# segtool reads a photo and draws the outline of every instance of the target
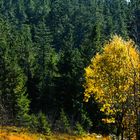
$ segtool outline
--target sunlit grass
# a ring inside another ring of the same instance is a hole
[[[0,140],[38,140],[38,135],[34,134],[30,133],[29,134],[27,130],[23,128],[9,127],[1,127],[0,130]]]
[[[38,138],[35,134],[33,135],[30,134],[30,135],[26,133],[25,134],[23,133],[24,134],[21,133],[17,134],[19,133],[14,133],[10,132],[12,133],[8,132],[10,133],[2,132],[4,133],[0,133],[0,140],[38,140]]]
[[[35,136],[29,136],[26,134],[12,134],[2,133],[4,134],[0,135],[0,140],[2,139],[3,140],[37,140],[37,137]]]
[[[0,140],[112,140],[108,137],[97,137],[97,135],[95,134],[86,135],[82,137],[78,136],[73,136],[66,134],[61,134],[59,133],[53,134],[49,136],[39,134],[35,134],[29,133],[26,129],[13,127],[4,127],[6,128],[1,128],[0,131]]]

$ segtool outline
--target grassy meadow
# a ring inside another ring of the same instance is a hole
[[[94,134],[89,134],[82,136],[76,136],[72,135],[72,136],[67,134],[55,133],[48,135],[44,135],[37,133],[38,134],[34,133],[28,132],[28,130],[23,128],[9,127],[1,127],[0,130],[0,140],[111,140],[110,138],[106,136],[104,137]]]

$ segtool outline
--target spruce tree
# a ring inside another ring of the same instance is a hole
[[[1,86],[0,91],[0,97],[2,106],[3,106],[6,113],[5,115],[7,120],[5,120],[5,123],[8,124],[27,125],[24,123],[29,121],[28,111],[29,113],[29,105],[30,101],[28,100],[25,83],[26,83],[26,77],[21,69],[18,64],[17,57],[16,53],[15,52],[16,50],[11,37],[11,30],[8,23],[1,21],[1,25],[0,27],[2,32],[1,33],[3,34],[0,34],[0,41],[1,57],[1,61],[0,66],[1,70],[0,77]]]

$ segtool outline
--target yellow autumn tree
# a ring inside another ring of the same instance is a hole
[[[85,69],[85,77],[86,81],[84,85],[85,90],[84,94],[85,100],[86,102],[92,95],[101,105],[101,111],[102,111],[109,117],[104,119],[105,122],[110,123],[114,123],[116,124],[118,129],[117,134],[118,136],[122,131],[123,133],[124,125],[126,123],[125,119],[128,118],[127,119],[131,116],[137,116],[136,111],[138,114],[139,108],[139,106],[140,102],[138,101],[140,92],[138,87],[140,87],[140,55],[138,51],[135,46],[134,42],[130,40],[129,41],[125,41],[120,37],[116,35],[109,41],[109,42],[104,45],[103,51],[101,54],[97,53],[95,57],[91,59],[91,64],[86,68]],[[135,123],[136,125],[136,120]]]

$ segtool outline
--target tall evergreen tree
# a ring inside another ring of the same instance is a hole
[[[132,0],[129,5],[130,10],[129,14],[130,12],[129,20],[130,20],[129,22],[129,26],[130,34],[129,33],[130,37],[132,37],[133,38],[138,46],[140,46],[140,26],[139,22],[140,16],[140,2],[137,0]]]
[[[28,100],[27,95],[25,83],[26,81],[26,77],[19,66],[17,60],[17,56],[15,52],[16,50],[11,37],[11,29],[10,29],[8,24],[7,23],[2,21],[0,24],[1,24],[0,28],[1,28],[0,40],[1,58],[1,62],[0,69],[1,67],[0,82],[1,82],[0,95],[1,103],[5,110],[6,114],[6,118],[8,122],[5,123],[12,124],[25,125],[29,120],[28,111],[29,113],[29,105],[30,101]]]

